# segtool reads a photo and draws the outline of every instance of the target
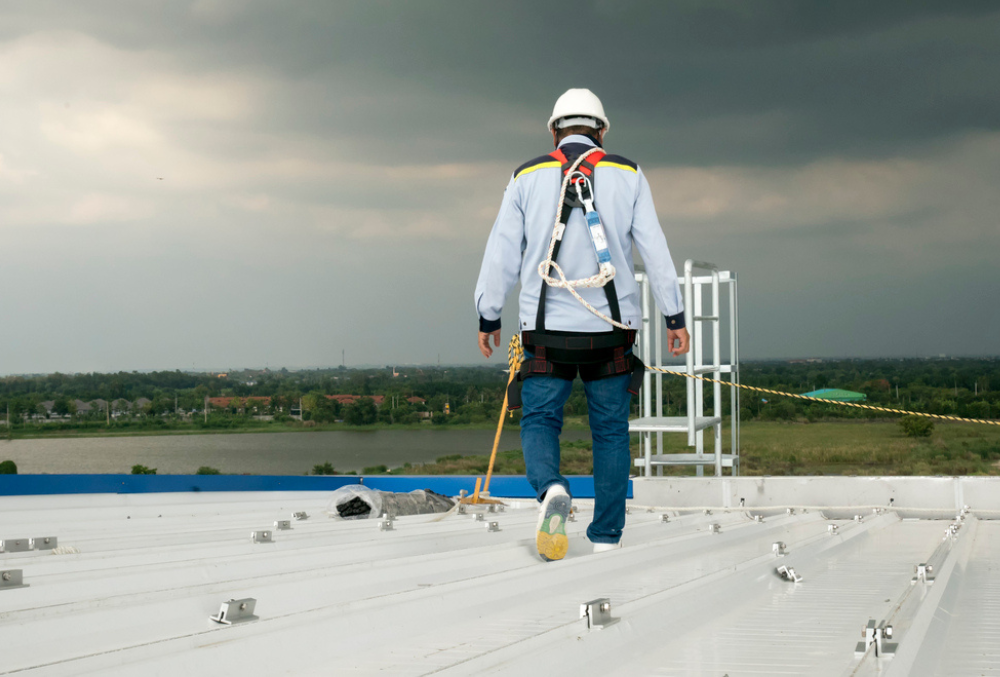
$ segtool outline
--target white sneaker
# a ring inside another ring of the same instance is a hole
[[[617,543],[594,543],[593,551],[595,554],[614,550],[622,548],[622,545],[620,541]]]
[[[539,514],[536,537],[536,544],[537,550],[542,559],[548,561],[560,560],[564,557],[568,549],[568,538],[565,530],[565,526],[571,507],[571,499],[563,486],[557,484],[552,486],[546,491],[546,495],[539,508]]]

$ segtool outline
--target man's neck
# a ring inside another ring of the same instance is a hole
[[[600,141],[590,135],[574,134],[570,134],[558,142],[557,148],[569,143],[583,143],[587,145],[601,147]]]

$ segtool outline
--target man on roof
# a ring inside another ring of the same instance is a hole
[[[568,547],[565,525],[571,506],[570,484],[560,473],[559,439],[563,421],[563,409],[578,373],[584,383],[593,442],[595,514],[586,532],[596,553],[620,547],[631,463],[628,424],[631,396],[637,393],[644,367],[632,351],[642,319],[639,287],[634,278],[633,244],[642,258],[658,306],[665,314],[669,352],[676,356],[688,352],[689,345],[677,275],[655,209],[648,184],[640,168],[628,158],[603,152],[603,141],[611,126],[599,98],[587,89],[570,89],[558,98],[548,125],[556,150],[525,163],[513,172],[487,244],[474,296],[479,319],[479,348],[486,359],[500,343],[501,311],[511,289],[520,281],[519,326],[526,355],[518,377],[521,393],[511,392],[510,400],[523,406],[520,432],[528,479],[540,503],[536,542],[540,557],[548,561],[564,558]]]

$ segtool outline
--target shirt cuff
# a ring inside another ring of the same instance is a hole
[[[488,320],[480,316],[479,321],[479,331],[482,333],[491,333],[501,329],[501,321],[499,318],[495,320]]]
[[[682,312],[675,315],[669,316],[665,316],[666,326],[669,330],[679,330],[685,328],[685,322],[684,313]]]

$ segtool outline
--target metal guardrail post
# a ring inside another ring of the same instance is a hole
[[[693,260],[686,260],[684,269],[685,281],[684,299],[685,307],[685,325],[689,330],[692,345],[686,356],[686,368],[689,375],[694,375],[694,354],[693,349],[698,339],[698,331],[693,320],[694,314],[693,309],[694,303],[693,280],[692,282]],[[689,421],[688,440],[688,446],[694,446],[696,442],[694,426],[695,384],[693,379],[687,378],[687,416]]]
[[[646,338],[642,339],[642,359],[644,364],[650,364],[650,337],[649,332],[650,310],[650,291],[648,275],[643,275],[641,291],[641,296],[643,319],[642,335]],[[648,418],[651,414],[651,392],[652,380],[650,371],[645,371],[643,378],[643,416]],[[652,475],[651,451],[651,434],[647,432],[641,435],[645,461],[645,470],[644,474],[648,477]]]
[[[713,378],[717,380],[713,385],[713,416],[719,419],[713,428],[715,459],[715,476],[722,476],[722,424],[721,385],[718,381],[721,377],[721,339],[720,334],[721,316],[719,280],[719,270],[712,270],[712,313],[716,319],[713,323]]]

